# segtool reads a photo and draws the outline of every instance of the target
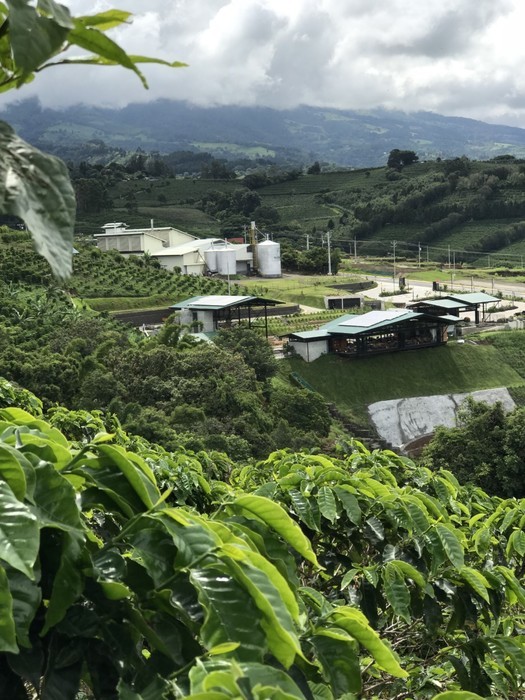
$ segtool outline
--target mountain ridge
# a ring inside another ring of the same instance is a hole
[[[14,126],[21,136],[35,145],[59,155],[69,145],[102,140],[106,145],[127,150],[141,149],[166,153],[178,150],[210,151],[227,158],[244,154],[253,159],[262,155],[271,159],[305,163],[317,160],[344,167],[371,167],[385,165],[388,153],[394,148],[415,150],[421,159],[451,158],[464,155],[473,159],[487,159],[504,154],[525,157],[525,128],[491,124],[464,117],[449,117],[431,112],[401,112],[381,108],[363,111],[304,106],[279,111],[268,107],[202,107],[186,102],[162,99],[147,103],[137,103],[114,109],[104,107],[77,105],[60,110],[42,106],[35,97],[4,106],[0,116]]]

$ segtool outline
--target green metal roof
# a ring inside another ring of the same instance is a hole
[[[457,316],[449,315],[445,314],[447,315],[442,315],[438,317],[437,318],[453,323],[457,323],[463,319],[458,318]]]
[[[349,315],[336,319],[329,324],[323,326],[330,334],[343,335],[359,335],[367,332],[374,331],[409,320],[415,319],[424,315],[423,313],[406,310],[401,310],[394,315],[393,313],[377,311],[359,315]],[[387,318],[384,314],[388,314]]]
[[[313,330],[300,332],[296,332],[288,334],[289,337],[295,339],[307,341],[321,340],[329,338],[330,333],[325,330],[320,329],[318,330]]]
[[[436,299],[420,300],[410,305],[414,307],[418,306],[427,305],[433,307],[443,308],[448,309],[460,308],[464,306],[464,303],[455,300],[451,298],[439,298],[441,299]]]
[[[496,302],[500,301],[500,298],[487,294],[483,292],[471,292],[473,293],[462,294],[458,294],[448,295],[448,298],[462,302],[464,304],[480,304],[485,303]]]
[[[375,311],[364,314],[347,314],[339,317],[323,325],[320,329],[285,334],[292,338],[306,342],[325,339],[332,335],[357,336],[387,328],[406,321],[416,321],[424,318],[436,322],[446,323],[459,322],[459,318],[455,316],[439,316],[408,310],[392,310],[388,311]]]

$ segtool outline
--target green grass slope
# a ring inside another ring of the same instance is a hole
[[[504,386],[508,387],[521,385],[525,379],[507,360],[508,356],[499,351],[499,347],[491,344],[477,345],[452,343],[447,346],[385,355],[356,360],[351,360],[329,355],[324,356],[312,363],[307,363],[297,358],[287,360],[290,370],[297,373],[329,401],[335,403],[340,409],[347,409],[358,415],[365,416],[367,404],[378,401],[418,396],[467,392]],[[520,337],[522,343],[525,339],[523,333]]]

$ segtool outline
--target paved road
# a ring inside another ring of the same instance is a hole
[[[515,283],[498,280],[480,280],[474,278],[470,281],[463,279],[454,282],[453,290],[448,289],[443,295],[449,294],[453,292],[464,293],[483,290],[491,295],[501,292],[507,301],[502,303],[507,303],[511,299],[516,308],[511,310],[491,313],[487,315],[487,320],[507,319],[519,312],[525,312],[525,301],[516,301],[525,298],[525,284]],[[380,297],[382,291],[390,292],[397,288],[397,279],[395,286],[392,277],[374,276],[369,275],[364,278],[377,282],[377,287],[364,292],[365,296],[373,299],[382,298],[389,301],[409,302],[436,295],[432,288],[431,282],[406,279],[410,293],[388,297]],[[468,312],[462,316],[469,316]]]
[[[495,294],[498,292],[502,292],[504,296],[510,298],[521,297],[525,299],[525,284],[511,281],[493,278],[489,280],[483,280],[473,277],[469,279],[462,277],[453,280],[453,284],[447,283],[448,290],[464,293],[484,290],[486,292],[490,294]],[[432,295],[432,283],[418,280],[412,280],[407,276],[407,283],[411,290],[414,289],[416,298]],[[379,289],[378,294],[382,291],[391,291],[398,286],[397,279],[395,285],[392,277],[364,275],[364,278],[377,282]],[[367,295],[371,296],[375,290],[368,290]]]

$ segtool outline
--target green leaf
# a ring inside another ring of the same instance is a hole
[[[13,614],[13,599],[9,587],[7,575],[4,568],[0,567],[0,652],[18,653],[18,648],[16,638],[15,622]]]
[[[304,496],[301,492],[295,489],[291,489],[289,493],[293,509],[299,518],[301,520],[312,530],[319,532],[320,528],[319,524],[313,512],[309,499]]]
[[[35,507],[34,511],[37,516],[40,528],[51,527],[76,533],[79,537],[83,537],[84,529],[80,516],[80,511],[77,503],[75,491],[67,479],[65,478],[49,463],[43,463],[35,469],[36,481],[34,495]]]
[[[94,15],[82,16],[76,18],[77,22],[85,27],[96,27],[101,31],[105,31],[111,29],[124,23],[132,16],[131,13],[115,9],[111,9]]]
[[[488,590],[491,587],[489,583],[482,573],[470,567],[464,566],[459,571],[460,575],[467,584],[485,601],[490,604],[490,600]]]
[[[69,29],[73,27],[73,22],[69,10],[63,5],[57,3],[52,0],[38,0],[38,10],[52,19],[60,26]]]
[[[221,540],[213,531],[204,520],[198,516],[173,508],[166,508],[160,513],[153,516],[161,521],[171,535],[178,549],[177,560],[177,565],[188,568],[194,567],[197,561],[201,567],[208,563],[212,564],[216,562],[216,554],[221,545]]]
[[[454,567],[459,570],[464,566],[464,555],[463,548],[459,540],[452,527],[440,523],[436,523],[435,528],[438,536],[441,542],[447,556]]]
[[[373,657],[379,667],[391,675],[401,678],[406,678],[409,674],[402,669],[393,653],[388,646],[384,643],[376,632],[370,626],[366,617],[357,609],[347,607],[343,607],[336,610],[331,614],[330,618],[334,624],[347,632],[363,646],[366,648]]]
[[[334,491],[342,505],[350,521],[356,525],[360,524],[362,515],[360,506],[358,501],[354,494],[349,492],[344,485],[334,487]]]
[[[525,556],[525,532],[520,529],[518,530],[514,530],[509,537],[507,544],[506,551],[506,555],[509,560],[514,552],[515,552],[522,557]]]
[[[467,691],[447,691],[434,696],[432,700],[484,700],[483,697],[471,692]]]
[[[63,46],[68,34],[68,29],[51,19],[42,16],[24,0],[6,0],[9,10],[9,23],[10,37],[14,60],[25,74],[30,74],[56,54]]]
[[[129,539],[132,546],[130,555],[134,559],[138,561],[144,566],[151,577],[156,587],[161,589],[164,583],[170,579],[173,575],[173,562],[175,558],[176,552],[172,537],[161,527],[153,528],[142,526],[141,529],[134,533]]]
[[[360,693],[362,688],[359,659],[356,651],[355,644],[351,639],[336,638],[323,630],[317,630],[316,634],[310,640],[321,663],[323,672],[329,682],[335,697],[340,697],[346,693]]]
[[[317,498],[319,509],[323,517],[328,520],[333,524],[338,519],[336,502],[332,488],[323,485],[318,491]]]
[[[407,499],[405,503],[413,524],[415,531],[420,535],[426,533],[431,524],[427,511],[421,507],[420,503],[417,502],[417,499],[411,500]]]
[[[13,600],[13,615],[16,631],[16,636],[18,643],[21,647],[30,648],[31,644],[29,637],[29,630],[40,604],[42,595],[40,586],[35,582],[30,580],[24,575],[11,569],[8,574],[9,586]]]
[[[23,501],[26,495],[27,484],[24,470],[21,465],[19,459],[23,459],[21,453],[7,445],[0,445],[0,477],[8,483],[14,494],[19,500]]]
[[[0,481],[0,560],[3,560],[32,580],[34,579],[33,568],[39,549],[39,529],[36,516],[22,503],[16,498],[8,484]]]
[[[388,562],[385,566],[383,571],[384,593],[388,601],[391,605],[395,615],[399,616],[407,622],[411,621],[410,607],[410,592],[405,582],[403,574],[396,566],[396,562]]]
[[[501,574],[505,580],[507,585],[507,592],[510,591],[519,602],[521,606],[525,606],[525,590],[520,583],[515,574],[511,569],[502,565],[498,565],[494,567],[493,572]]]
[[[375,543],[380,542],[384,540],[385,534],[384,527],[381,521],[375,516],[370,516],[365,522],[365,530],[370,540]]]
[[[81,571],[82,548],[78,538],[69,532],[64,532],[62,542],[62,548],[59,566],[53,582],[51,595],[46,613],[44,626],[41,632],[41,636],[45,635],[49,630],[63,619],[69,608],[79,597],[83,588],[83,577]]]
[[[233,574],[234,578],[244,586],[251,596],[255,604],[262,614],[261,626],[266,633],[269,649],[285,668],[289,668],[294,662],[296,655],[302,657],[302,652],[291,615],[281,596],[281,587],[275,584],[275,578],[270,576],[264,571],[254,566],[238,552],[234,552],[233,546],[225,545],[225,554],[230,553],[235,556],[238,560],[224,556],[223,560]]]
[[[139,77],[144,87],[148,87],[145,79],[143,75],[129,56],[121,47],[100,31],[96,29],[87,27],[77,20],[75,20],[75,28],[69,32],[68,37],[69,42],[82,48],[113,63],[131,70]]]
[[[426,581],[423,575],[413,566],[407,562],[400,560],[395,559],[390,562],[392,566],[402,573],[405,578],[409,578],[413,580],[416,585],[423,590],[425,589],[426,585]]]
[[[109,473],[110,469],[115,467],[124,475],[134,491],[148,509],[152,508],[160,498],[160,493],[156,485],[155,478],[151,470],[141,458],[131,453],[127,453],[124,449],[114,446],[98,444],[95,449],[101,456],[100,466],[105,468],[105,473]]]
[[[238,649],[241,643],[235,642],[225,642],[227,643],[220,644],[215,646],[208,651],[208,656],[214,656],[226,654],[230,653]]]
[[[190,574],[190,579],[197,589],[200,602],[206,612],[206,619],[200,630],[201,643],[210,650],[235,643],[240,645],[238,652],[239,658],[247,660],[261,660],[266,650],[265,637],[260,626],[261,614],[244,588],[226,571],[221,571],[217,566],[204,569],[193,569]]]
[[[238,496],[232,506],[234,508],[240,508],[244,512],[256,517],[265,522],[268,526],[274,530],[298,552],[307,560],[320,568],[319,564],[308,539],[297,524],[293,521],[285,510],[277,503],[263,497],[252,495]]]
[[[73,230],[76,205],[75,194],[70,182],[67,168],[63,162],[56,158],[44,154],[17,137],[9,125],[0,121],[0,194],[0,206],[4,214],[11,214],[20,218],[24,221],[31,232],[38,252],[46,258],[55,274],[62,279],[69,276],[72,268]],[[25,37],[23,43],[23,52],[32,42]]]
[[[356,577],[357,574],[359,574],[360,570],[355,568],[353,568],[348,571],[344,575],[340,585],[340,590],[342,591],[352,583]]]

